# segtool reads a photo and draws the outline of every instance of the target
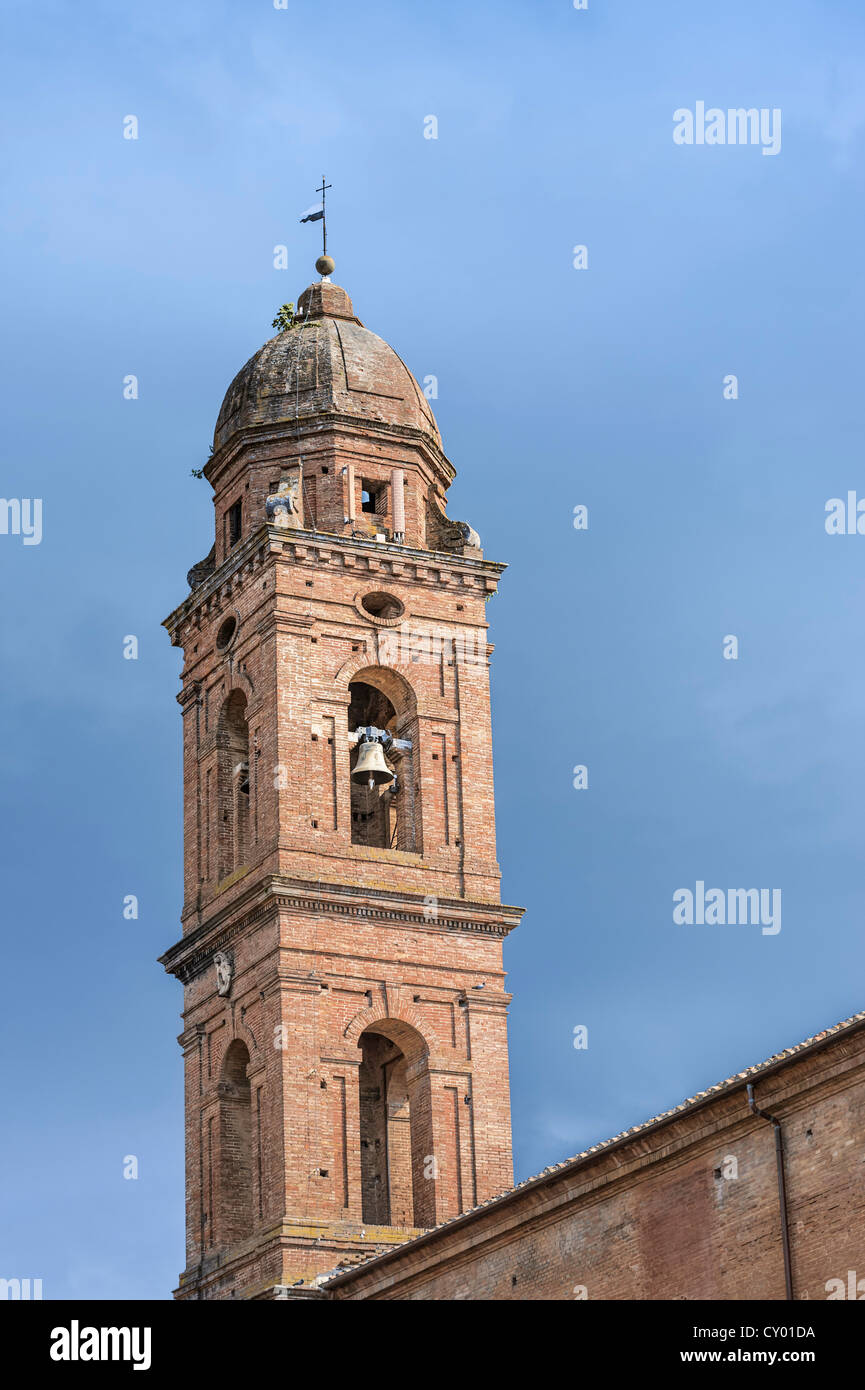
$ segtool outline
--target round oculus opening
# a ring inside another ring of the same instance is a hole
[[[232,615],[224,620],[219,629],[216,638],[216,643],[217,649],[222,650],[228,647],[234,637],[237,627],[237,621]]]
[[[388,620],[399,618],[405,610],[404,604],[392,595],[382,592],[373,592],[364,596],[361,601],[363,609],[372,616],[379,619]]]

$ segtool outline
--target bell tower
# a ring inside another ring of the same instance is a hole
[[[495,841],[486,605],[504,567],[485,559],[476,532],[446,515],[446,491],[454,476],[426,398],[396,352],[359,322],[347,293],[328,279],[333,263],[321,258],[322,275],[228,387],[205,474],[214,491],[215,543],[208,557],[189,571],[190,593],[164,623],[182,653],[185,885],[181,939],[160,960],[184,986],[186,1258],[178,1299],[314,1297],[317,1277],[454,1216],[513,1185],[502,942],[522,914],[500,903]]]

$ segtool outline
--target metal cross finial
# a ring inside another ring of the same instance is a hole
[[[322,186],[315,190],[321,193],[322,201],[322,215],[323,237],[323,255],[327,255],[326,232],[326,217],[325,204],[326,190],[333,186],[325,183],[325,177],[323,174],[322,179]]]

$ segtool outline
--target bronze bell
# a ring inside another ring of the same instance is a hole
[[[377,785],[383,785],[393,782],[394,775],[386,763],[381,743],[376,740],[363,740],[359,747],[357,760],[351,774],[352,781],[359,783],[367,783],[370,789]]]

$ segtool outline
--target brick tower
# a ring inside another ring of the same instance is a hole
[[[190,594],[164,623],[185,658],[182,676],[185,895],[181,939],[161,961],[184,985],[187,1261],[177,1298],[310,1297],[317,1277],[453,1216],[512,1185],[503,941],[521,912],[501,905],[495,847],[486,609],[503,567],[484,559],[477,533],[445,514],[445,492],[454,476],[426,399],[396,352],[361,324],[345,291],[325,278],[302,293],[296,319],[255,354],[231,384],[218,417],[212,457],[204,470],[214,492],[216,540],[209,557],[189,571]]]

